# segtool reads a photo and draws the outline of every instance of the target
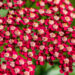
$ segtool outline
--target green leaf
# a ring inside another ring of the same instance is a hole
[[[46,65],[45,69],[46,71],[46,72],[53,67],[47,62],[45,63]]]
[[[1,47],[0,45],[0,53],[4,50],[4,46],[7,45],[8,45],[8,43],[4,43]]]
[[[29,26],[30,25],[26,25],[20,24],[19,27],[22,31],[23,29],[24,28],[28,28]]]
[[[75,0],[70,0],[71,4],[72,2],[73,7],[75,7]]]
[[[46,27],[48,27],[48,25],[43,25]]]
[[[19,36],[18,38],[17,38],[19,42],[20,40]]]
[[[27,59],[25,56],[19,53],[17,54],[20,55],[22,58]]]
[[[32,29],[32,31],[38,33],[38,31],[34,29]]]
[[[17,47],[15,48],[17,52],[21,51],[19,50],[21,49]]]
[[[3,47],[5,46],[0,46],[0,53],[5,49]]]
[[[41,19],[47,19],[47,16],[42,16]]]
[[[7,0],[3,0],[3,3],[7,3]],[[14,4],[13,0],[10,1]]]
[[[55,15],[59,15],[60,18],[62,15],[59,11],[55,13]],[[61,19],[61,21],[62,21],[62,20]]]
[[[47,42],[47,45],[52,44],[53,44],[52,40],[51,42]]]
[[[41,75],[41,66],[39,65],[37,65],[35,71],[35,75]]]
[[[4,9],[1,9],[0,11],[0,15],[1,17],[5,17],[8,13],[8,10]]]
[[[68,42],[65,43],[68,45],[70,45],[70,43]]]
[[[11,0],[12,4],[14,4],[14,2],[15,1]]]
[[[60,12],[58,11],[54,14],[60,14]]]
[[[1,64],[6,61],[5,58],[0,58],[1,60],[0,64]]]
[[[54,33],[60,33],[58,31],[54,31]]]
[[[67,54],[69,53],[65,52],[62,54],[64,55],[68,58],[72,56]]]
[[[30,7],[32,2],[29,0],[27,0],[26,3],[26,7]]]
[[[35,65],[36,65],[36,61],[33,57],[32,59],[32,63]]]
[[[73,23],[72,21],[71,27],[74,26],[75,26],[75,19],[73,19]]]
[[[3,3],[7,3],[7,0],[3,0]]]
[[[53,60],[54,65],[60,65],[59,60],[60,59],[57,59]]]
[[[38,42],[41,44],[44,42],[40,41]]]
[[[28,49],[28,52],[32,52],[32,49]]]
[[[30,34],[33,36],[34,36],[34,33]]]
[[[40,50],[36,50],[38,49],[35,50],[37,56],[39,54]]]
[[[7,31],[7,27],[5,27],[4,30]]]
[[[37,32],[33,29],[32,30],[33,32]]]
[[[40,7],[36,6],[36,3],[34,3],[34,5],[33,3],[31,7],[36,9],[40,9]]]
[[[18,54],[20,56],[25,59],[27,59],[25,56],[19,53],[20,49],[21,48],[15,47],[16,51]]]
[[[48,9],[49,7],[47,3],[45,6],[45,9]]]
[[[68,35],[70,36],[68,37],[72,37],[72,33]]]
[[[3,46],[8,45],[8,43],[4,43]]]

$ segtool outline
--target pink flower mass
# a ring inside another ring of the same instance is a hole
[[[0,53],[0,58],[4,58],[5,60],[0,65],[0,75],[34,75],[35,73],[36,64],[37,65],[44,65],[46,61],[47,62],[51,65],[55,64],[54,63],[54,60],[58,59],[59,61],[59,63],[60,73],[64,73],[64,75],[69,75],[69,72],[73,72],[72,65],[75,61],[75,26],[71,26],[72,22],[75,17],[75,9],[72,5],[69,0],[29,0],[32,4],[30,6],[26,4],[26,2],[27,0],[13,0],[13,3],[11,0],[7,0],[7,2],[6,3],[1,0],[0,3],[0,9],[4,9],[8,10],[8,12],[6,16],[2,17],[0,16]],[[33,6],[33,3],[35,3],[35,6]],[[35,60],[35,64],[34,64],[33,60]]]

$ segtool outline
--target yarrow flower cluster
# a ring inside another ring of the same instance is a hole
[[[34,75],[36,65],[45,65],[43,64],[47,61],[51,65],[53,65],[54,60],[58,59],[59,60],[59,64],[60,72],[63,73],[65,74],[63,75],[67,75],[70,74],[68,73],[73,71],[72,69],[72,65],[74,61],[75,63],[75,26],[73,26],[71,25],[73,20],[75,17],[75,9],[72,5],[69,0],[29,0],[32,5],[28,6],[27,3],[28,0],[24,1],[25,0],[13,0],[11,3],[11,0],[7,0],[7,3],[0,1],[0,8],[6,9],[8,10],[8,14],[4,17],[0,17],[0,47],[3,47],[3,51],[2,49],[0,53],[0,58],[4,58],[6,60],[0,64],[0,75]],[[35,60],[35,64],[34,65],[33,60]]]

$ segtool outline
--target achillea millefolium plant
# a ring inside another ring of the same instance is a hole
[[[60,69],[60,73],[64,73],[64,75],[69,75],[69,72],[73,72],[72,65],[75,61],[75,27],[72,22],[75,17],[75,8],[74,8],[69,0],[0,0],[0,61],[1,59],[0,66],[0,75],[34,75],[35,73],[36,64],[37,65],[44,65],[46,61],[47,62],[51,65],[52,65],[56,62],[53,61],[57,60],[59,61],[58,64],[60,65],[58,65]]]

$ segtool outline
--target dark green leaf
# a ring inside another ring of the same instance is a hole
[[[8,45],[8,43],[4,43],[3,46]]]
[[[47,3],[45,6],[45,9],[48,9],[49,7]]]
[[[41,19],[47,19],[47,16],[42,16]]]
[[[4,30],[7,31],[7,27],[6,26]]]
[[[0,46],[0,53],[4,50],[4,46]]]
[[[42,44],[42,41],[39,41],[40,44]]]
[[[75,7],[75,0],[70,0],[71,4],[72,2],[73,7]]]
[[[19,53],[17,54],[20,55],[22,58],[27,59],[25,56]]]
[[[7,0],[3,0],[3,3],[7,3]]]
[[[70,43],[68,42],[65,43],[68,45],[70,45]]]
[[[11,0],[12,4],[14,4],[14,2],[15,1]]]
[[[19,50],[21,49],[17,47],[15,48],[17,52],[21,51]]]
[[[26,7],[30,7],[32,2],[29,0],[27,0],[26,3]]]
[[[28,49],[28,52],[32,52],[32,49]]]
[[[39,54],[40,50],[36,50],[38,49],[35,50],[37,56]]]
[[[74,26],[75,26],[75,19],[73,19],[73,23],[72,21],[71,27]]]
[[[35,65],[36,65],[36,61],[33,57],[32,59],[32,63]]]
[[[36,9],[40,9],[40,7],[36,6],[36,3],[34,3],[34,5],[33,3],[31,7]]]
[[[47,45],[53,44],[52,40],[51,42],[47,42]]]

